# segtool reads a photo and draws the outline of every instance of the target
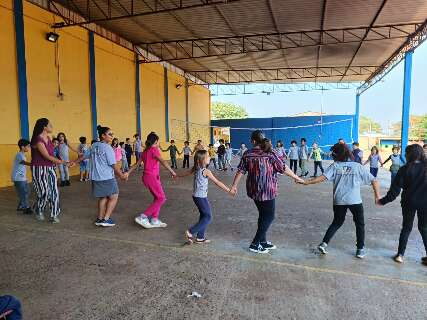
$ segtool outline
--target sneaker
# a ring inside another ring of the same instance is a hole
[[[102,225],[105,221],[106,220],[97,218],[94,224],[97,226],[102,226]]]
[[[32,209],[33,208],[28,207],[30,208],[27,208],[23,210],[23,214],[28,215],[30,215],[34,213]]]
[[[81,179],[78,181],[83,182],[85,181],[85,179]]]
[[[273,242],[268,241],[264,243],[261,243],[262,247],[269,250],[274,250],[278,248],[272,243]]]
[[[150,223],[153,228],[162,228],[167,227],[167,224],[158,219],[155,218],[151,220]]]
[[[108,220],[105,220],[101,223],[100,224],[101,226],[106,227],[111,227],[115,226],[115,221],[114,223],[113,219],[109,218]]]
[[[52,224],[56,224],[61,222],[60,221],[59,218],[55,217],[51,218],[50,217],[49,222],[51,222]]]
[[[65,185],[65,181],[61,181],[59,185],[60,187],[64,187]]]
[[[327,254],[328,253],[326,249],[328,245],[324,242],[322,242],[318,247],[319,252],[323,254]]]
[[[42,214],[36,214],[36,217],[35,215],[36,220],[40,221],[44,221],[45,219],[44,215]]]
[[[423,263],[427,263],[427,255],[426,257],[422,257],[421,260]]]
[[[136,223],[145,228],[152,228],[152,225],[151,225],[149,220],[148,217],[142,214],[134,218]]]
[[[265,248],[260,244],[251,244],[249,248],[249,251],[256,253],[263,254],[269,253],[269,250]]]
[[[71,185],[70,180],[66,180],[68,181],[65,181],[65,186],[70,186]]]
[[[357,249],[356,253],[356,257],[360,259],[363,259],[366,255],[366,251],[363,247],[362,249]]]
[[[398,263],[402,263],[404,262],[403,257],[401,254],[398,254],[393,257],[394,261]]]

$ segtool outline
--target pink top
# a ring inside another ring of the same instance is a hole
[[[36,145],[32,145],[31,148],[31,166],[46,166],[50,167],[55,166],[53,162],[44,158],[42,154],[40,153],[36,147]],[[36,140],[36,144],[40,142],[42,142],[45,146],[50,156],[54,156],[54,146],[50,138],[48,136],[48,140],[46,143],[43,138],[39,136]]]
[[[119,146],[117,147],[113,147],[114,152],[116,161],[118,162],[119,161],[122,159],[122,154],[121,147]]]
[[[142,160],[144,163],[144,175],[146,174],[155,175],[159,175],[159,168],[160,168],[158,159],[156,158],[160,158],[160,152],[158,147],[153,147],[144,150],[142,154]]]

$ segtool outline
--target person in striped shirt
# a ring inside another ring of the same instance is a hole
[[[239,164],[230,192],[235,195],[237,192],[237,187],[242,176],[247,173],[246,188],[248,197],[254,200],[259,212],[258,227],[256,234],[249,248],[250,252],[261,253],[267,253],[272,250],[277,247],[266,239],[266,234],[274,219],[275,211],[275,200],[278,188],[277,181],[277,173],[285,174],[294,179],[298,183],[304,183],[304,180],[300,178],[288,167],[283,163],[272,148],[270,140],[266,139],[262,131],[256,130],[251,134],[252,149],[244,153]]]

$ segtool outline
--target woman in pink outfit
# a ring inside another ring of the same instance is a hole
[[[142,154],[142,156],[134,166],[129,170],[129,174],[135,169],[139,167],[143,161],[144,165],[144,169],[142,179],[143,183],[153,196],[154,197],[153,201],[145,211],[135,218],[135,222],[145,228],[165,227],[168,225],[158,219],[160,210],[166,199],[160,180],[160,164],[164,167],[171,173],[172,177],[176,177],[176,173],[174,171],[164,159],[162,159],[158,144],[159,138],[157,134],[152,131],[147,137],[145,144],[145,149]]]
[[[111,145],[113,149],[115,156],[116,162],[119,163],[122,159],[122,150],[119,144],[119,140],[116,138],[115,137],[112,141]]]

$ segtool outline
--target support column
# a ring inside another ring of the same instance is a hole
[[[96,89],[95,58],[94,35],[93,31],[89,31],[89,68],[90,90],[91,107],[92,125],[92,136],[95,141],[98,137],[97,130],[97,108]]]
[[[136,102],[135,100],[136,108],[136,122],[137,132],[141,138],[141,132],[142,128],[141,127],[141,120],[140,99],[140,66],[138,56],[139,55],[135,54],[135,71],[136,69],[135,78],[135,96]]]
[[[185,102],[186,120],[186,140],[189,141],[190,139],[190,135],[189,116],[189,83],[188,79],[185,79]]]
[[[170,140],[169,137],[169,110],[168,91],[168,71],[166,67],[164,67],[164,89],[165,109],[165,128],[166,140],[167,142]]]
[[[24,25],[23,14],[23,5],[22,0],[14,0],[13,4],[14,16],[15,32],[16,50],[17,64],[18,86],[19,103],[20,123],[20,133],[22,138],[29,139],[29,125],[28,106],[27,81],[25,51]]]
[[[354,119],[353,126],[353,133],[352,131],[353,138],[353,142],[358,142],[359,140],[359,128],[360,110],[360,94],[356,94],[356,102]]]
[[[403,155],[407,146],[409,138],[410,111],[410,103],[411,87],[412,65],[412,58],[413,52],[409,51],[405,54],[404,71],[403,96],[402,109],[402,115],[401,138],[401,151]]]

